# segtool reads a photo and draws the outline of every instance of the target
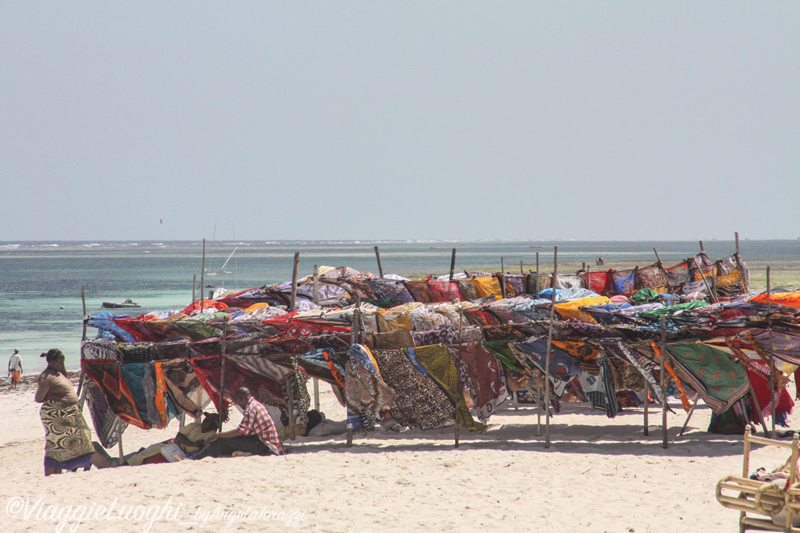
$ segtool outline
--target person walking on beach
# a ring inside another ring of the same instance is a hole
[[[21,359],[18,348],[14,348],[12,355],[10,357],[8,365],[8,375],[10,376],[11,388],[16,388],[18,382],[20,382],[23,371]]]
[[[232,430],[216,434],[209,438],[205,447],[196,455],[194,459],[202,459],[209,456],[214,457],[226,457],[233,456],[236,451],[255,455],[286,454],[274,422],[265,406],[254,398],[248,388],[240,387],[235,393],[234,398],[237,404],[244,409],[244,415],[238,427]]]

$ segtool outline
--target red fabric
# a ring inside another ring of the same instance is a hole
[[[168,462],[166,458],[164,458],[160,453],[153,456],[147,458],[143,460],[141,464],[153,464],[166,463]]]
[[[753,417],[755,423],[760,423],[763,417],[771,416],[771,399],[769,381],[759,374],[748,369],[751,386],[757,398],[761,413],[756,409],[755,404],[751,402]],[[788,391],[784,388],[778,394],[775,412],[779,414],[782,413],[791,413],[794,403]],[[760,370],[768,374],[769,369],[766,365],[753,361],[752,364]]]
[[[604,295],[609,293],[610,289],[611,270],[607,271],[600,271],[596,272],[590,271],[588,274],[589,279],[588,288],[597,294]],[[586,283],[585,278],[583,283]]]
[[[428,281],[428,292],[431,301],[436,303],[443,302],[462,301],[462,296],[457,282],[443,281]]]
[[[212,308],[219,310],[224,310],[229,308],[227,304],[219,301],[207,300],[203,300],[203,309],[207,309]],[[200,310],[201,305],[201,301],[196,301],[185,308],[180,312],[190,316],[193,311]]]

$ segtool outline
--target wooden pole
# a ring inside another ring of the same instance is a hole
[[[537,298],[540,291],[539,278],[539,252],[536,252],[536,294]]]
[[[220,410],[224,412],[224,391],[226,372],[227,324],[228,317],[226,316],[223,321],[223,329],[221,345],[222,358],[221,360],[220,383],[220,388],[219,392],[220,396]],[[221,411],[218,427],[218,432],[222,432],[223,419],[226,418]]]
[[[712,301],[714,302],[718,301],[710,286],[704,272],[697,261],[695,256],[692,259],[694,263],[696,268],[697,268]]]
[[[739,233],[737,232],[735,232],[735,252],[738,256],[739,252]]]
[[[506,296],[505,276],[504,263],[504,259],[505,258],[501,257],[501,274],[500,278],[501,290],[501,295],[503,299],[506,299],[507,295]]]
[[[694,412],[698,404],[700,399],[699,393],[696,397],[694,402],[689,412],[680,432],[679,437],[683,435]]]
[[[662,263],[660,259],[659,255],[656,249],[657,248],[653,248],[654,253],[656,257],[657,261],[659,265],[662,265]]]
[[[666,387],[665,383],[666,377],[665,365],[666,357],[666,318],[663,314],[661,320],[661,364],[660,375],[661,397],[662,419],[662,447],[666,449],[669,446],[667,428],[667,400]]]
[[[454,273],[456,258],[456,248],[453,248],[452,251],[451,262],[449,276],[449,281],[452,282],[454,278]]]
[[[292,284],[290,306],[290,311],[293,312],[296,310],[296,303],[297,285],[298,271],[300,255],[299,249],[295,254],[293,263]]]
[[[195,274],[193,275],[192,288],[192,296],[191,303],[193,303],[197,300],[196,293],[196,281],[197,275]]]
[[[770,392],[771,396],[770,400],[771,414],[771,436],[774,440],[776,437],[775,421],[776,415],[775,410],[776,406],[775,401],[776,392],[775,387],[775,369],[774,354],[773,337],[771,325],[771,282],[770,277],[771,267],[767,266],[766,278],[767,288],[767,318],[770,347],[769,374],[770,372]]]
[[[314,265],[313,270],[313,295],[312,300],[314,304],[318,303],[318,294],[319,278],[319,274],[318,265]]]
[[[702,240],[700,241],[699,242],[700,251],[704,253],[704,249],[703,242]]]
[[[555,311],[554,307],[556,299],[557,271],[557,245],[554,248],[554,267],[551,286],[551,299],[550,318],[548,332],[548,339],[546,352],[545,371],[544,382],[545,380],[545,397],[544,401],[545,411],[545,447],[550,448],[550,411],[549,407],[550,381],[549,373],[550,365],[550,359]]]
[[[520,264],[520,274],[524,276],[524,271],[523,262],[521,259]]]
[[[78,385],[77,394],[80,398],[80,406],[81,412],[83,407],[83,396],[81,395],[82,391],[84,378],[83,355],[83,344],[86,340],[87,324],[88,320],[86,307],[85,292],[86,285],[82,284],[81,294],[83,314],[83,328],[81,346],[81,368]]]
[[[455,423],[454,434],[454,447],[459,448],[459,424],[458,419],[463,392],[460,380],[457,378],[457,389],[454,418]],[[464,322],[463,307],[459,307],[460,314],[459,335],[459,358],[461,358],[462,347],[463,343],[463,324]]]
[[[314,402],[314,406],[315,410],[319,411],[320,409],[319,390],[318,378],[313,378],[313,386]]]
[[[375,246],[374,249],[376,256],[379,273],[380,278],[381,277],[382,279],[384,275],[381,260],[380,254],[378,246]]]
[[[204,307],[204,283],[205,261],[205,256],[206,240],[203,238],[202,249],[201,277],[201,281],[200,283],[201,287],[200,292],[200,310],[202,314]]]
[[[290,378],[286,380],[288,400],[288,417],[290,440],[296,440],[296,424],[294,410],[294,390],[293,383],[297,381],[296,373],[293,372]]]

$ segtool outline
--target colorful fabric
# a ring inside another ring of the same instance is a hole
[[[750,302],[755,303],[779,305],[795,309],[800,309],[800,291],[796,291],[794,292],[781,292],[763,293],[753,297],[748,300]]]
[[[349,359],[345,367],[345,401],[347,408],[347,421],[351,428],[355,430],[363,429],[368,430],[374,429],[376,423],[380,420],[381,412],[391,408],[396,392],[384,382],[374,358],[366,346],[358,344],[353,344],[348,352]]]
[[[426,370],[430,376],[447,396],[453,406],[458,406],[458,423],[470,431],[481,433],[485,431],[488,427],[473,419],[463,396],[463,387],[459,380],[458,372],[447,348],[443,346],[438,345],[414,348],[414,352],[417,360]]]
[[[91,432],[77,404],[73,404],[54,401],[45,401],[40,410],[40,417],[46,433],[45,452],[45,465],[57,468],[72,469],[72,464],[81,459],[90,457],[95,451],[92,443]]]
[[[610,302],[609,298],[602,296],[593,296],[574,300],[562,303],[557,303],[554,307],[556,312],[563,320],[572,319],[587,322],[595,322],[594,318],[580,309],[583,307],[605,305]]]
[[[633,270],[622,270],[620,271],[613,271],[611,275],[610,286],[611,292],[615,294],[630,295],[634,293],[635,289],[635,278]]]
[[[555,345],[551,345],[549,371],[554,393],[558,396],[562,395],[568,383],[580,374],[580,368],[572,357]],[[516,342],[511,345],[511,349],[521,353],[541,371],[545,373],[547,348],[547,337],[540,337],[522,342]]]
[[[462,296],[459,288],[459,284],[454,281],[428,281],[428,292],[431,302],[458,302],[462,301]]]
[[[150,429],[150,425],[146,418],[146,406],[144,406],[145,413],[141,413],[134,397],[121,373],[121,364],[115,361],[101,360],[83,360],[82,365],[87,376],[91,378],[104,394],[112,411],[125,422],[143,429]]]
[[[285,454],[285,450],[273,420],[265,406],[252,397],[248,400],[243,417],[237,429],[245,436],[257,435],[260,441],[276,455],[280,455]]]
[[[745,370],[731,359],[724,351],[703,344],[690,342],[668,344],[665,348],[675,363],[674,369],[676,373],[699,393],[714,412],[718,414],[726,410],[748,392],[749,388],[748,376]]]
[[[502,291],[498,279],[494,276],[487,276],[483,277],[475,278],[471,280],[474,284],[476,293],[478,298],[490,297],[496,300],[502,299]]]
[[[498,405],[504,401],[507,395],[507,390],[504,374],[497,358],[480,343],[464,343],[447,346],[451,356],[458,369],[461,382],[468,384],[474,407],[479,419],[484,424],[496,410]]]
[[[103,447],[110,448],[117,444],[122,434],[127,427],[126,423],[113,413],[106,398],[100,388],[93,381],[86,381],[83,386],[86,388],[86,402],[89,409],[97,437]]]
[[[778,416],[791,413],[794,405],[794,402],[786,388],[778,388],[772,395],[770,391],[770,383],[768,378],[769,372],[769,366],[759,361],[751,361],[750,364],[753,368],[748,370],[748,374],[751,388],[757,399],[760,412],[756,408],[755,402],[751,399],[751,411],[754,415],[752,420],[756,423],[760,423],[764,419],[773,415],[772,405],[774,400],[775,408],[774,410],[776,423],[780,425],[784,425],[785,416]]]
[[[763,357],[768,358],[771,352],[777,358],[790,364],[800,365],[800,335],[780,331],[772,330],[766,330],[754,331],[747,334],[746,338],[752,343],[754,347]]]
[[[165,385],[168,393],[174,404],[180,411],[196,418],[202,414],[202,407],[208,397],[200,381],[196,376],[189,360],[183,359],[164,361],[160,363]]]
[[[431,299],[428,290],[427,280],[415,280],[413,281],[404,281],[403,284],[415,301],[425,303],[430,303]]]
[[[224,388],[221,400],[220,395],[220,383],[222,379],[222,358],[218,357],[192,358],[192,365],[199,380],[211,398],[220,414],[224,412],[229,404],[228,400],[233,399],[237,390],[241,387],[247,387],[258,402],[267,405],[273,405],[285,409],[287,405],[284,395],[285,393],[283,385],[264,375],[257,373],[238,364],[232,360],[226,358],[225,365]]]
[[[372,350],[372,354],[378,363],[385,381],[396,393],[390,412],[391,416],[402,426],[425,430],[446,427],[454,423],[453,409],[447,396],[427,375],[427,371],[414,364],[413,349],[410,348],[408,356],[403,349]],[[423,373],[418,372],[421,368]]]

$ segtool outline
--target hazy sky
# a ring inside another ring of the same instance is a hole
[[[252,240],[299,239],[585,239],[589,240],[732,239],[735,231],[750,239],[798,238],[800,225],[800,2],[265,2],[47,2],[12,0],[0,3],[0,173],[3,195],[0,240],[156,240],[213,238]]]

